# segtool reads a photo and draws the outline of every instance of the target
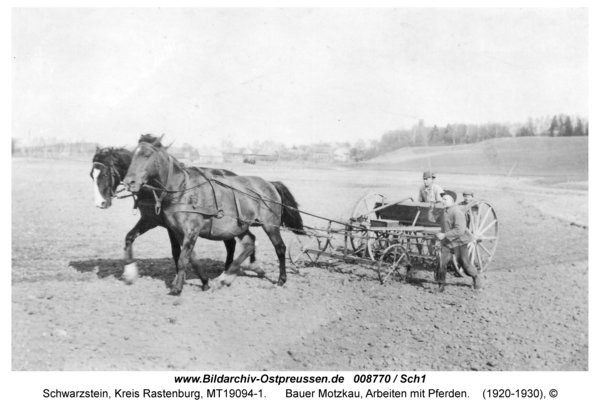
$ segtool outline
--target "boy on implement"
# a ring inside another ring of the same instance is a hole
[[[473,277],[474,289],[482,289],[482,282],[477,270],[469,260],[468,243],[472,242],[474,238],[470,231],[466,227],[466,220],[465,215],[456,204],[456,193],[452,191],[445,191],[441,194],[444,207],[441,223],[441,232],[437,234],[437,239],[441,241],[440,263],[435,273],[435,279],[439,286],[438,292],[443,292],[445,287],[446,273],[448,264],[452,258],[452,254],[456,255],[457,262],[461,265],[467,275]]]

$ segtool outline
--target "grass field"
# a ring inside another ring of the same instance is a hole
[[[397,150],[358,165],[362,167],[388,169],[403,171],[427,170],[431,169],[440,173],[496,175],[510,175],[514,177],[546,177],[545,183],[579,182],[588,180],[588,162],[589,150],[587,137],[564,137],[560,138],[542,137],[522,137],[497,139],[466,145],[405,148]]]

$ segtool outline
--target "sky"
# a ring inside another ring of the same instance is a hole
[[[135,144],[141,133],[166,134],[165,141],[218,146],[225,140],[236,146],[247,146],[253,141],[271,141],[288,145],[321,142],[351,142],[376,139],[389,130],[412,127],[420,118],[429,126],[451,123],[523,122],[529,117],[563,114],[588,116],[588,12],[586,8],[386,9],[157,9],[37,9],[12,9],[12,137],[26,141],[42,137],[96,142],[103,146]]]

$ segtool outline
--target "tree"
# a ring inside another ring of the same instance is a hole
[[[535,136],[535,128],[534,121],[532,117],[529,117],[527,123],[527,128],[528,136]]]
[[[436,124],[434,126],[429,133],[428,138],[428,145],[432,145],[441,144],[440,142],[439,144],[439,131]]]
[[[455,145],[456,139],[455,141],[454,129],[448,123],[444,131],[442,138],[444,144],[450,144]]]
[[[415,146],[420,146],[425,144],[426,137],[424,120],[423,119],[419,120],[419,121],[417,126],[413,128],[413,141],[412,145]]]
[[[558,132],[558,136],[564,136],[565,130],[565,126],[564,115],[560,114],[558,120],[558,126],[559,130]]]
[[[463,144],[466,143],[467,130],[467,126],[464,124],[458,124],[453,126],[453,143]]]
[[[564,124],[564,136],[573,136],[573,128],[571,120],[569,116],[566,116]]]
[[[359,151],[364,151],[366,148],[367,147],[366,144],[364,140],[359,138],[356,142],[354,147]]]
[[[556,136],[559,131],[559,126],[557,117],[555,114],[552,119],[549,130],[549,135],[552,136]]]
[[[573,135],[576,136],[583,136],[585,133],[582,120],[580,119],[582,118],[577,118],[576,126],[574,130],[573,131]]]

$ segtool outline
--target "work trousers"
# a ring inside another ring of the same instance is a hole
[[[455,254],[457,259],[457,263],[462,267],[466,274],[474,278],[478,276],[478,272],[474,265],[470,262],[468,250],[468,245],[466,244],[452,248],[441,246],[440,261],[437,272],[435,274],[435,281],[441,283],[445,283],[448,264],[452,259],[452,255]]]

